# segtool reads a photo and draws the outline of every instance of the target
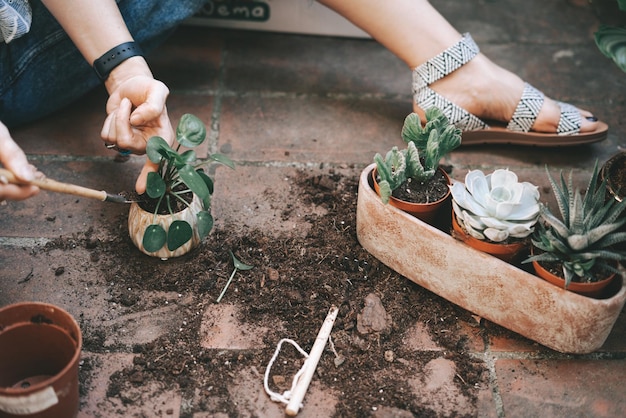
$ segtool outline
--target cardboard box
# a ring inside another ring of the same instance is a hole
[[[188,24],[226,28],[267,31],[332,36],[370,38],[367,34],[352,24],[340,15],[313,0],[210,0],[199,14],[188,20]]]

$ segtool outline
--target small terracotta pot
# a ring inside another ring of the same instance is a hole
[[[603,280],[591,283],[587,283],[571,282],[566,290],[588,297],[597,298],[601,296],[605,288],[610,285],[617,275],[612,273],[610,276]],[[533,261],[532,264],[537,275],[550,283],[561,288],[565,289],[565,282],[564,278],[555,275],[546,269],[537,261]]]
[[[171,215],[155,215],[142,209],[137,202],[132,203],[130,209],[128,219],[128,226],[130,238],[137,248],[145,254],[163,259],[165,259],[182,256],[198,246],[201,240],[197,231],[197,215],[202,209],[202,201],[195,194],[191,205],[182,211]],[[193,232],[192,238],[186,243],[171,252],[165,245],[156,252],[149,252],[143,248],[143,236],[147,227],[152,224],[160,224],[167,232],[171,224],[176,220],[185,220],[191,225]]]
[[[389,204],[412,215],[425,222],[432,225],[436,219],[439,211],[445,207],[451,196],[451,192],[449,189],[447,194],[441,199],[435,202],[427,203],[413,203],[398,199],[392,196],[390,197]],[[372,176],[374,188],[377,194],[380,196],[380,189],[376,179],[377,175],[377,170],[375,167],[372,171]],[[437,169],[445,176],[448,186],[451,182],[449,176],[443,169],[439,168]]]
[[[527,245],[523,242],[507,244],[499,244],[478,239],[468,234],[459,224],[456,218],[456,214],[452,210],[452,226],[455,233],[453,236],[457,239],[464,242],[473,248],[491,255],[501,260],[511,264],[519,262],[524,255],[527,248]]]
[[[82,337],[78,324],[67,312],[55,306],[43,303],[32,303],[28,302],[11,305],[0,309],[0,417],[59,418],[71,418],[77,416],[79,404],[78,377],[78,366],[82,344]]]

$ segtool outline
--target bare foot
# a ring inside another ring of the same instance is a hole
[[[522,94],[524,83],[518,76],[496,65],[481,53],[458,70],[430,85],[433,90],[457,105],[487,122],[492,121],[498,121],[506,124],[510,120]],[[560,106],[553,100],[546,97],[542,108],[532,129],[536,132],[554,133],[557,129],[560,117]],[[593,117],[592,113],[585,110],[580,110],[582,117],[581,132],[591,132],[598,128],[598,122]],[[413,106],[414,110],[424,119],[423,111],[414,102]]]

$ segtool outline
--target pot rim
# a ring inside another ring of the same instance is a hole
[[[499,254],[523,249],[526,245],[523,241],[505,244],[491,241],[481,240],[472,236],[465,231],[462,226],[458,223],[456,213],[452,209],[452,224],[455,230],[463,234],[462,241],[475,243],[477,248],[484,247],[486,252]]]
[[[449,198],[451,194],[449,187],[446,193],[441,199],[433,202],[424,203],[420,203],[412,202],[396,198],[393,195],[389,198],[396,203],[404,206],[417,207],[431,207],[440,204]],[[376,179],[376,175],[377,169],[375,165],[371,171],[371,177],[373,181],[375,190],[378,186]],[[441,172],[445,177],[448,185],[450,185],[451,181],[450,177],[441,166],[438,166],[437,170]]]
[[[565,284],[565,279],[559,276],[554,274],[541,265],[540,261],[534,260],[532,262],[533,267],[538,275],[542,278],[556,286],[564,290],[580,294],[580,295],[590,297],[597,298],[602,295],[602,291],[617,277],[616,273],[612,273],[605,278],[599,281],[587,283],[585,282],[571,282],[566,289]]]
[[[74,317],[65,310],[55,305],[42,302],[18,302],[4,307],[0,307],[0,317],[4,314],[9,314],[13,311],[18,311],[27,306],[36,306],[41,313],[58,311],[64,317],[68,319],[68,323],[74,328],[76,332],[71,332],[67,328],[56,323],[49,324],[45,323],[41,324],[43,326],[51,326],[63,330],[66,335],[75,343],[74,353],[72,357],[62,369],[53,376],[31,385],[27,388],[22,388],[0,387],[0,395],[18,396],[36,392],[53,385],[53,383],[68,373],[77,365],[81,355],[83,342],[80,327]],[[31,319],[25,318],[20,318],[4,328],[0,329],[0,333],[12,329],[19,324],[32,323]]]

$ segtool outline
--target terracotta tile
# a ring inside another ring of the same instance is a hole
[[[107,97],[105,90],[99,88],[88,94],[80,101],[80,105],[73,105],[35,123],[11,131],[13,137],[27,154],[44,155],[100,156],[114,157],[115,153],[105,148],[101,139],[100,134],[106,115],[105,108]]]
[[[496,362],[496,370],[498,378],[498,386],[505,414],[509,416],[554,416],[585,417],[592,416],[621,417],[626,406],[626,401],[620,384],[626,365],[625,360],[611,360],[599,361],[580,359],[572,360],[500,360]]]
[[[411,111],[411,73],[404,63],[374,41],[369,40],[182,27],[149,60],[156,76],[170,87],[168,110],[174,123],[185,113],[194,113],[208,125],[209,140],[198,152],[202,158],[213,152],[224,152],[238,163],[236,170],[217,168],[213,213],[219,226],[237,225],[278,235],[307,233],[313,226],[307,216],[323,209],[292,198],[298,173],[326,174],[333,170],[347,176],[357,176],[378,151],[382,153],[394,145],[401,146],[400,131],[404,117]],[[120,305],[117,295],[133,281],[125,277],[107,284],[98,265],[98,249],[79,246],[69,251],[40,249],[47,240],[84,234],[92,228],[94,237],[104,239],[126,237],[127,207],[44,191],[28,202],[12,202],[0,207],[0,306],[24,300],[41,300],[61,306],[77,318],[87,345],[83,353],[80,417],[141,416],[225,417],[219,407],[221,400],[210,385],[193,389],[194,399],[184,399],[178,389],[166,389],[159,384],[134,387],[117,397],[106,398],[110,375],[133,363],[132,344],[149,341],[183,327],[186,295],[161,291],[162,306],[138,303],[131,308]],[[574,182],[584,188],[594,161],[603,162],[624,146],[624,73],[599,53],[591,37],[598,23],[587,1],[560,2],[530,1],[464,2],[443,0],[434,4],[460,31],[470,31],[484,53],[549,95],[588,109],[610,125],[609,138],[602,143],[565,149],[489,146],[456,149],[444,162],[454,167],[454,178],[461,179],[467,170],[508,167],[525,180],[539,185],[543,200],[554,208],[544,168],[575,170]],[[626,403],[621,384],[626,367],[626,313],[622,312],[599,352],[583,356],[564,356],[484,320],[477,326],[461,318],[457,329],[467,337],[467,350],[490,374],[471,399],[458,389],[454,368],[419,322],[404,331],[406,354],[386,367],[414,367],[417,375],[406,385],[423,407],[439,415],[506,416],[622,416]],[[99,133],[105,117],[106,92],[100,87],[76,104],[38,122],[11,131],[36,166],[52,178],[115,193],[132,189],[144,157],[133,157],[126,163],[115,163],[115,153],[104,149]],[[240,416],[284,416],[284,406],[270,401],[262,387],[263,364],[234,371],[235,386],[227,388]],[[230,327],[233,312],[212,306],[205,311],[204,336],[210,350],[246,350],[263,343],[262,331],[237,323],[238,340],[226,332],[209,335],[211,330]],[[299,417],[331,417],[342,395],[313,379]],[[385,391],[372,394],[373,403],[363,407],[376,418],[414,416],[408,409],[385,407]],[[206,412],[189,412],[186,405],[201,398],[206,402]],[[123,399],[137,399],[136,404],[126,404]]]
[[[618,353],[622,353],[626,351],[626,312],[622,311],[617,320],[612,330],[603,346],[600,351],[613,352]]]
[[[288,37],[270,33],[257,33],[252,37],[243,32],[229,32],[225,46],[228,52],[225,62],[225,88],[240,93],[254,91],[270,91],[298,93],[307,93],[318,95],[343,93],[344,94],[365,93],[369,95],[394,96],[399,95],[410,100],[411,90],[411,75],[407,66],[386,50],[371,40],[342,39],[293,35]]]
[[[471,4],[454,2],[442,2],[436,5],[437,9],[456,26],[465,31],[469,30],[481,44],[485,42],[510,42],[515,41],[519,43],[523,41],[542,44],[551,39],[566,39],[571,43],[581,42],[589,38],[589,30],[595,23],[594,15],[588,3],[572,5],[570,0],[567,5],[556,3],[549,3],[545,4],[539,0],[531,0],[523,4],[512,1],[500,2],[496,4],[486,3]],[[549,20],[544,18],[551,15]],[[475,18],[480,15],[480,19]]]
[[[299,200],[294,200],[288,190],[298,187],[294,179],[300,169],[288,167],[269,167],[243,166],[239,165],[233,170],[223,167],[218,168],[215,177],[215,191],[212,203],[212,212],[217,225],[224,226],[235,224],[241,227],[262,230],[272,234],[279,234],[287,232],[302,235],[306,234],[312,225],[307,219],[308,214],[323,214],[323,209],[309,205]],[[354,170],[349,169],[331,170],[346,175],[353,175]],[[304,168],[305,172],[313,173],[320,172]]]
[[[113,233],[124,230],[129,208],[127,204],[110,203],[87,198],[42,190],[38,195],[28,201],[10,202],[3,209],[4,216],[0,217],[0,229],[5,237],[36,237],[55,238],[59,236],[83,233],[92,228],[96,237],[106,237]],[[70,183],[98,190],[104,190],[111,194],[117,194],[134,190],[135,181],[143,163],[143,157],[132,157],[128,162],[118,163],[113,160],[93,161],[36,162],[37,167],[50,178],[58,181]]]
[[[108,400],[106,395],[109,384],[109,377],[115,372],[121,370],[126,367],[132,366],[133,354],[107,354],[83,353],[80,366],[81,372],[81,379],[80,383],[82,395],[80,401],[80,406],[78,417],[83,418],[103,418],[109,416],[114,416],[117,412],[118,405]]]
[[[237,320],[239,309],[234,305],[223,303],[219,305],[212,305],[204,313],[200,331],[200,343],[203,347],[211,349],[229,349],[236,350],[258,348],[263,348],[263,337],[269,330],[265,328],[243,323]],[[236,292],[236,282],[229,287],[231,291]]]
[[[182,26],[159,49],[148,54],[146,58],[156,78],[162,81],[173,91],[210,91],[216,88],[220,63],[222,56],[222,37],[210,28]]]
[[[320,99],[245,97],[245,98],[224,98],[219,144],[222,148],[228,145],[234,159],[254,162],[269,161],[329,164],[342,163],[368,165],[376,152],[384,153],[394,145],[402,146],[400,135],[402,122],[410,110],[409,104],[393,101],[332,101]],[[345,130],[346,125],[358,127],[354,130]],[[249,116],[241,119],[242,113]]]

